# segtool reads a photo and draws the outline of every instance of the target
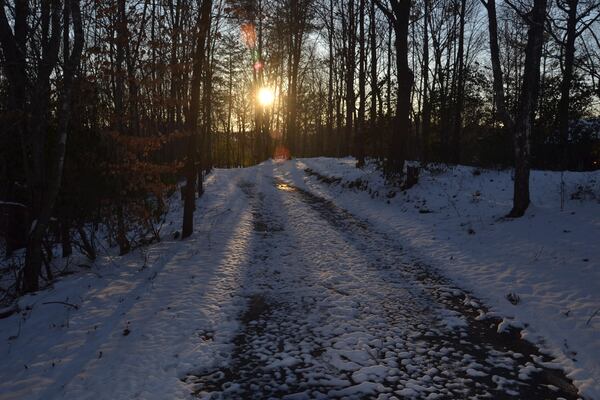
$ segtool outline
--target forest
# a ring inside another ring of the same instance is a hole
[[[598,134],[598,96],[600,92],[600,44],[596,28],[600,13],[600,1],[570,0],[524,2],[485,0],[212,0],[110,0],[1,1],[0,6],[0,93],[1,155],[0,194],[8,251],[27,245],[27,260],[20,286],[24,292],[36,290],[42,264],[47,263],[53,243],[62,243],[64,255],[77,245],[93,259],[95,255],[94,231],[102,224],[121,253],[158,238],[166,199],[183,176],[186,180],[186,212],[181,236],[190,235],[194,198],[201,195],[203,176],[214,167],[244,167],[273,157],[355,156],[359,168],[366,158],[377,158],[388,177],[400,183],[405,160],[487,166],[497,168],[516,166],[514,216],[522,215],[528,204],[528,168],[586,170],[598,168],[600,150]]]
[[[378,159],[385,174],[401,186],[405,160],[486,166],[500,168],[515,166],[515,202],[511,215],[521,216],[529,203],[528,172],[531,167],[558,170],[588,170],[598,168],[600,150],[598,134],[598,96],[600,92],[600,43],[597,32],[600,2],[593,0],[521,1],[469,0],[213,0],[192,1],[176,0],[57,0],[45,1],[0,1],[0,113],[1,135],[0,196],[8,252],[26,245],[28,255],[18,290],[36,291],[43,264],[48,263],[54,243],[61,243],[64,256],[76,245],[93,260],[96,252],[95,233],[100,225],[106,228],[110,246],[117,245],[121,254],[159,238],[166,200],[184,176],[185,215],[181,236],[190,236],[194,199],[202,194],[203,177],[214,167],[245,167],[273,157],[355,156],[359,168],[367,157]]]

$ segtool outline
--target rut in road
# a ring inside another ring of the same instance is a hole
[[[241,317],[243,329],[235,340],[230,365],[226,368],[186,377],[198,397],[217,399],[372,399],[417,398],[435,399],[478,398],[577,399],[577,390],[561,371],[540,366],[551,359],[530,343],[519,338],[519,331],[497,334],[497,320],[479,318],[486,310],[477,299],[408,257],[393,239],[377,231],[368,223],[337,207],[327,200],[266,175],[258,180],[274,179],[272,187],[245,182],[240,185],[253,206],[254,227],[257,243],[250,268],[255,286],[246,313]]]

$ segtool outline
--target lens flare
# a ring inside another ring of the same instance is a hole
[[[241,25],[241,30],[242,38],[244,42],[248,48],[253,49],[256,47],[256,33],[254,25],[249,23],[248,23]]]
[[[268,107],[272,105],[274,101],[275,97],[273,89],[268,87],[261,87],[258,91],[257,95],[257,99],[259,104],[264,107]]]

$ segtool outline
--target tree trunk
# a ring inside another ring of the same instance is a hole
[[[396,123],[395,130],[393,134],[392,145],[390,149],[390,159],[392,163],[391,167],[393,172],[402,176],[406,154],[406,145],[410,132],[410,126],[411,94],[413,82],[413,74],[409,66],[408,57],[408,41],[410,9],[410,0],[399,0],[396,10],[395,38],[396,57],[397,79]]]
[[[366,46],[365,39],[365,0],[360,0],[359,5],[359,83],[359,103],[357,127],[356,138],[356,145],[357,167],[361,167],[364,166],[365,160],[365,142],[366,128],[365,124],[366,104],[366,59],[365,50]]]
[[[26,74],[27,70],[26,65],[26,42],[29,28],[27,24],[27,20],[29,13],[28,1],[24,0],[19,0],[15,1],[14,34],[9,23],[5,10],[4,0],[0,0],[0,43],[2,47],[2,52],[3,60],[2,67],[8,82],[8,90],[7,115],[14,115],[14,120],[7,121],[6,126],[13,126],[13,134],[21,140],[21,144],[25,142],[25,138],[27,126],[26,119],[26,98],[28,78]],[[24,147],[22,150],[25,155],[26,151]]]
[[[388,0],[390,9],[379,0],[374,0],[381,11],[386,15],[395,34],[394,46],[396,51],[396,71],[397,75],[395,125],[389,138],[385,173],[401,181],[407,152],[406,146],[410,133],[411,95],[414,77],[408,61],[408,44],[411,0]]]
[[[377,68],[377,45],[376,22],[375,5],[374,1],[370,1],[369,18],[370,56],[371,69],[370,73],[371,85],[371,97],[370,120],[372,128],[372,132],[375,130],[377,121],[377,103],[379,91]]]
[[[513,207],[508,217],[519,217],[523,216],[530,203],[529,183],[530,167],[530,138],[534,120],[535,111],[539,89],[540,69],[541,54],[544,37],[544,27],[546,8],[546,0],[534,0],[533,8],[528,15],[528,38],[526,48],[524,72],[519,107],[514,129],[515,151],[515,167],[514,188]]]
[[[115,117],[116,131],[120,134],[125,134],[126,128],[125,91],[125,79],[126,75],[125,68],[125,60],[126,54],[125,47],[127,46],[128,32],[125,0],[119,0],[117,6],[116,49],[115,63],[116,71],[114,100],[115,110],[114,119]],[[119,247],[119,255],[127,254],[130,250],[130,244],[127,237],[126,226],[124,219],[124,208],[122,199],[117,199],[118,203],[116,211],[117,225],[117,231],[116,240]]]
[[[429,16],[429,0],[424,0],[423,54],[423,58],[421,71],[423,82],[423,98],[422,121],[421,134],[422,132],[421,143],[421,161],[424,165],[429,161],[429,139],[431,115],[431,107],[428,90],[429,82],[429,36],[428,32]]]
[[[355,23],[354,0],[348,0],[348,7],[347,37],[346,68],[346,115],[345,138],[345,155],[349,155],[351,152],[351,145],[353,136],[354,128],[355,96],[354,88],[355,66]]]
[[[198,115],[200,104],[200,86],[202,78],[202,71],[204,64],[207,37],[209,32],[211,9],[212,11],[212,0],[198,0],[202,2],[199,7],[198,19],[197,24],[198,28],[193,61],[193,67],[191,87],[191,97],[190,101],[189,114],[186,122],[189,138],[187,157],[185,165],[186,177],[186,187],[184,203],[184,210],[182,230],[182,239],[189,237],[193,232],[193,216],[195,209],[196,180],[198,171],[197,164],[197,131]]]
[[[569,153],[568,149],[569,145],[569,117],[570,93],[573,77],[573,71],[575,55],[575,42],[577,35],[576,29],[578,0],[568,0],[569,7],[567,21],[566,41],[564,44],[564,60],[563,77],[560,87],[560,99],[558,105],[556,126],[557,124],[561,146],[563,153],[561,156],[561,166],[563,170],[568,169],[570,164]]]
[[[96,259],[97,256],[93,241],[93,233],[88,240],[87,235],[83,226],[79,226],[77,229],[86,257],[92,261]]]
[[[457,56],[458,66],[456,89],[455,109],[453,122],[454,122],[451,151],[452,162],[456,164],[460,163],[460,157],[462,126],[462,116],[464,101],[464,89],[465,81],[464,72],[464,38],[465,22],[466,0],[461,0],[459,23],[459,31]]]
[[[69,257],[72,253],[72,247],[70,233],[70,224],[66,218],[61,220],[60,225],[60,234],[62,249],[62,257]]]
[[[117,224],[117,233],[116,240],[119,247],[119,255],[124,255],[130,252],[130,243],[127,237],[127,228],[125,223],[124,208],[122,204],[118,204],[116,212]]]
[[[72,17],[74,34],[74,42],[72,51],[65,64],[63,71],[63,91],[60,97],[59,119],[57,132],[58,138],[52,164],[47,175],[47,182],[44,188],[38,195],[41,199],[39,212],[30,233],[29,242],[27,248],[23,282],[23,292],[30,292],[38,290],[38,280],[43,260],[42,253],[43,237],[51,217],[52,213],[61,185],[68,132],[68,125],[70,120],[72,91],[74,73],[79,65],[81,55],[83,47],[83,31],[80,11],[79,0],[68,0],[64,7],[68,7]],[[59,24],[59,3],[53,3],[52,14],[52,28],[53,32],[47,43],[48,58],[55,62],[58,55],[59,29],[55,24]],[[51,72],[53,63],[46,66],[47,70],[41,73]],[[68,25],[63,28],[68,30]]]
[[[292,0],[290,6],[290,12],[288,43],[288,95],[284,143],[290,154],[299,152],[301,143],[298,137],[298,83],[303,42],[305,26],[304,16],[305,10],[299,0]]]
[[[37,291],[39,287],[38,279],[43,261],[42,248],[44,235],[50,219],[55,197],[52,196],[51,189],[54,183],[44,183],[47,177],[45,149],[47,137],[48,117],[48,111],[50,100],[50,76],[58,60],[58,54],[60,43],[60,5],[57,1],[41,4],[42,50],[41,48],[42,58],[37,68],[34,95],[31,102],[31,114],[29,143],[31,152],[31,165],[28,183],[31,194],[31,205],[34,222],[29,234],[25,263],[22,289],[24,293]],[[57,178],[52,175],[49,179],[55,180]]]
[[[334,153],[333,136],[334,114],[334,70],[335,66],[334,39],[335,30],[334,25],[334,1],[330,0],[329,4],[328,25],[328,48],[329,52],[328,63],[328,89],[327,120],[327,144],[326,148],[329,154]]]
[[[512,130],[514,123],[506,107],[504,89],[504,83],[500,57],[500,50],[498,40],[498,34],[497,17],[495,0],[482,0],[483,3],[487,10],[489,34],[489,41],[493,78],[493,89],[495,106],[498,115],[504,126],[504,129]]]

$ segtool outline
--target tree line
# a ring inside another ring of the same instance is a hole
[[[0,227],[6,240],[6,254],[25,246],[25,265],[17,271],[16,292],[30,292],[39,289],[40,280],[51,280],[55,244],[60,244],[64,256],[71,254],[73,246],[93,260],[101,243],[118,247],[120,255],[159,239],[164,217],[178,188],[185,206],[181,237],[192,235],[195,199],[203,194],[203,177],[214,167],[244,167],[273,157],[354,156],[360,168],[368,157],[379,159],[386,177],[394,184],[406,184],[405,161],[458,163],[496,167],[515,166],[514,206],[509,216],[522,216],[529,203],[529,170],[533,167],[567,170],[599,168],[598,108],[600,89],[600,43],[597,30],[600,13],[599,0],[445,0],[0,0]],[[263,87],[275,93],[271,103],[262,103],[256,98]]]

